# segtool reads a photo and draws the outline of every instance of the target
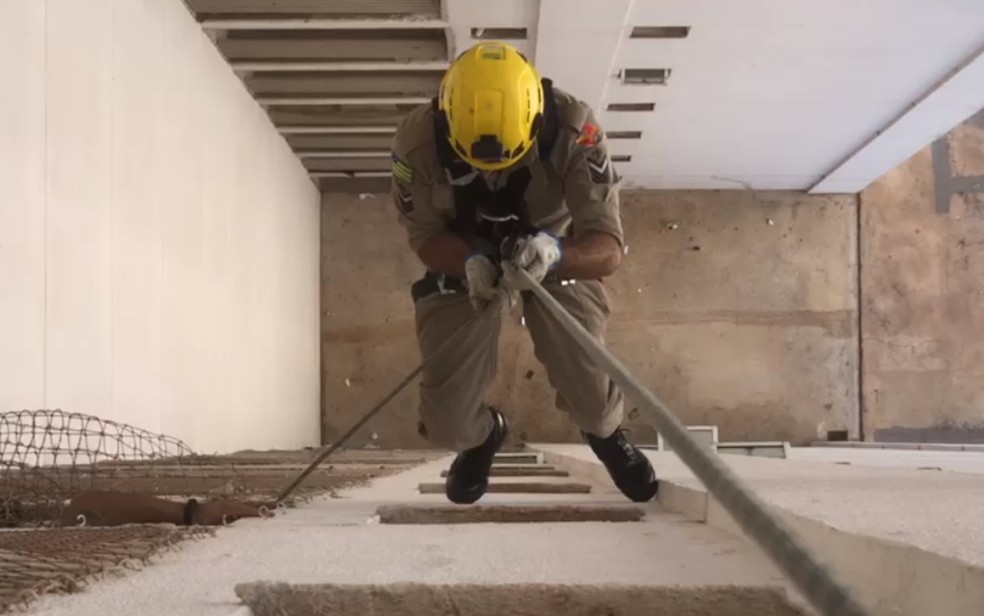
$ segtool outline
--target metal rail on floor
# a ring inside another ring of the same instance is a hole
[[[766,552],[816,609],[826,616],[869,616],[867,612],[845,587],[838,583],[790,527],[768,510],[767,506],[719,457],[700,445],[688,433],[686,428],[656,396],[646,388],[603,346],[548,292],[525,271],[518,270],[520,279],[567,332],[638,406],[674,451],[751,538]]]

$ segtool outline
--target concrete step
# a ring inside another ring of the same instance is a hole
[[[511,523],[580,522],[639,522],[646,514],[642,508],[631,506],[577,505],[502,505],[496,504],[467,506],[418,504],[414,505],[383,505],[376,510],[381,524],[419,525],[446,524]]]
[[[717,426],[709,425],[694,425],[690,426],[686,426],[688,433],[701,445],[713,450],[719,441],[719,435]],[[672,451],[672,447],[667,443],[661,434],[657,434],[657,442],[655,449],[662,451]],[[642,445],[642,447],[647,449],[652,447],[647,445]]]
[[[790,446],[788,442],[780,441],[769,441],[767,442],[742,442],[718,443],[716,447],[718,454],[724,454],[745,455],[749,456],[762,457],[779,458],[784,459],[789,457]]]
[[[489,484],[488,493],[509,493],[513,494],[522,493],[561,494],[586,494],[591,492],[591,486],[583,483],[567,482],[493,482]],[[422,494],[445,494],[445,483],[420,483],[417,490]]]
[[[490,477],[569,477],[570,473],[565,470],[557,469],[554,467],[546,465],[539,466],[511,465],[505,465],[501,466],[492,466]],[[444,469],[441,473],[442,478],[447,477],[448,471]]]
[[[782,589],[766,586],[645,586],[546,584],[361,584],[355,585],[333,584],[244,583],[235,585],[236,595],[251,609],[253,616],[306,616],[310,614],[412,616],[513,616],[536,614],[574,616],[678,616],[688,614],[712,614],[716,616],[801,616],[806,613],[789,603]]]
[[[499,453],[494,456],[494,464],[515,465],[539,465],[544,464],[543,453],[536,453],[525,452],[523,453]]]

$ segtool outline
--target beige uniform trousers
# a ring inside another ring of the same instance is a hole
[[[457,451],[474,447],[484,442],[492,428],[492,421],[484,405],[484,396],[496,373],[502,310],[477,318],[423,370],[420,388],[420,415],[429,440],[435,445]],[[556,391],[558,408],[567,412],[582,431],[604,437],[612,433],[623,421],[623,397],[621,392],[531,294],[524,294],[523,309],[527,328],[531,334],[536,358],[545,367],[549,382]],[[429,357],[475,314],[465,291],[454,295],[436,294],[417,300],[415,310],[417,335],[422,357]],[[599,341],[603,340],[604,330],[611,312],[607,291],[600,281],[578,281],[574,284],[545,283],[544,287]]]

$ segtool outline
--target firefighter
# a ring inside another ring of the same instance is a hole
[[[557,394],[557,406],[569,414],[622,493],[636,503],[653,500],[659,485],[646,455],[629,442],[622,427],[623,394],[522,286],[514,271],[524,269],[558,300],[590,333],[602,341],[611,303],[602,279],[617,270],[623,253],[623,231],[620,220],[617,176],[611,164],[605,137],[590,107],[541,78],[530,62],[514,47],[500,42],[481,42],[458,56],[444,75],[437,98],[407,114],[398,127],[391,147],[392,198],[410,245],[427,270],[413,286],[416,331],[421,354],[427,358],[465,325],[454,343],[425,367],[420,386],[420,430],[433,444],[459,452],[446,475],[446,495],[452,503],[473,504],[485,494],[493,458],[509,434],[506,416],[483,402],[495,374],[502,311],[489,308],[497,296],[522,296],[523,312],[536,354]],[[473,320],[476,310],[495,312]]]

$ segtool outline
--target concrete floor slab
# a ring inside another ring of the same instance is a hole
[[[526,493],[545,494],[549,493],[560,494],[586,494],[591,492],[591,485],[574,482],[549,482],[543,481],[539,482],[519,481],[492,481],[489,485],[488,493]],[[418,491],[423,494],[445,494],[445,482],[423,483],[418,486]]]
[[[490,477],[568,477],[570,472],[563,470],[554,468],[547,465],[527,466],[518,465],[514,468],[508,466],[493,467],[491,471]],[[440,473],[442,478],[447,477],[447,471],[445,470]]]
[[[411,524],[480,524],[485,523],[510,524],[574,523],[579,522],[637,522],[645,517],[645,511],[639,507],[553,504],[547,505],[478,505],[468,506],[446,505],[390,505],[381,507],[376,511],[382,524],[404,525]]]
[[[494,464],[499,465],[536,465],[544,463],[542,454],[526,452],[511,452],[509,453],[499,453],[494,456]]]
[[[903,542],[979,565],[984,563],[984,477],[943,471],[924,471],[909,467],[890,467],[887,463],[881,468],[818,463],[796,459],[782,460],[726,455],[723,460],[764,499],[793,513],[824,522],[841,529]],[[703,486],[675,454],[646,451],[661,479],[683,486],[703,491]],[[603,481],[607,476],[589,448],[578,446],[546,445],[545,452],[557,452],[595,464],[600,471],[594,478]]]
[[[915,615],[944,614],[951,616],[980,616],[980,606],[984,604],[984,501],[984,476],[943,471],[925,471],[909,467],[883,467],[844,465],[792,459],[785,460],[723,455],[721,459],[784,518],[819,555],[835,567],[835,576],[859,590],[861,596],[882,613]],[[660,502],[667,507],[741,536],[740,529],[675,454],[646,451],[661,479]],[[574,445],[541,445],[548,462],[569,468],[572,472],[604,481],[608,475],[588,448]]]
[[[981,448],[974,451],[962,451],[955,445],[956,449],[944,450],[917,450],[847,447],[795,447],[790,449],[789,459],[832,464],[872,467],[905,468],[919,470],[936,470],[984,475],[984,446],[967,446]]]
[[[780,587],[785,582],[771,564],[737,538],[728,533],[661,510],[656,504],[645,505],[646,517],[634,524],[584,523],[515,524],[507,527],[491,524],[419,526],[412,528],[374,523],[375,509],[383,504],[447,504],[441,496],[417,494],[416,487],[422,481],[435,479],[450,461],[450,457],[374,481],[372,485],[343,490],[338,499],[320,498],[269,520],[242,520],[219,530],[216,537],[167,554],[142,571],[117,579],[103,580],[77,595],[44,597],[28,613],[50,616],[77,616],[118,614],[212,616],[228,616],[242,605],[233,590],[238,583],[281,582],[296,584],[381,584],[404,583],[441,584],[618,584],[677,587],[739,586]],[[602,488],[589,495],[489,495],[482,504],[630,504],[612,489]]]
[[[254,616],[287,616],[384,614],[388,616],[419,616],[453,614],[457,616],[540,616],[544,614],[570,616],[693,616],[712,614],[716,616],[803,616],[804,612],[788,603],[780,590],[765,588],[717,587],[681,588],[614,585],[567,586],[534,584],[506,585],[317,585],[248,584],[237,586],[236,591],[252,609]]]

